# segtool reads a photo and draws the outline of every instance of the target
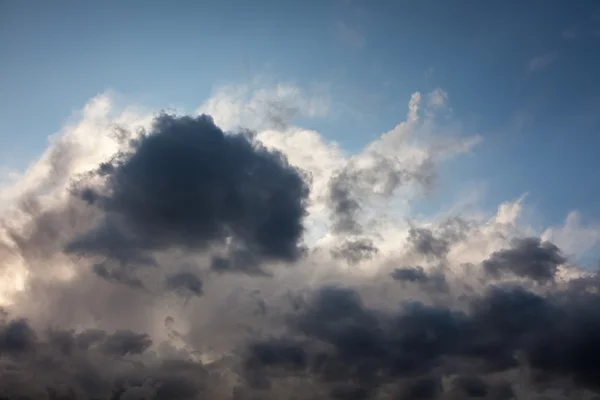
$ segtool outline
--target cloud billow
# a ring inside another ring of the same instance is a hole
[[[104,216],[94,228],[74,239],[67,247],[70,252],[100,255],[123,262],[134,263],[149,263],[153,252],[173,248],[201,251],[230,242],[260,259],[290,262],[298,259],[303,253],[302,240],[305,203],[309,190],[300,172],[289,164],[281,153],[267,150],[244,134],[226,134],[217,127],[209,116],[181,117],[164,114],[156,118],[150,131],[134,141],[130,150],[121,152],[98,168],[95,174],[106,182],[101,189],[80,181],[77,190],[84,199],[104,212]]]
[[[560,249],[555,245],[547,241],[543,242],[538,238],[533,237],[527,238],[518,238],[513,240],[512,244],[512,248],[498,251],[493,253],[490,258],[484,261],[483,266],[486,272],[495,277],[497,277],[508,274],[523,278],[528,278],[539,283],[545,283],[554,280],[556,274],[559,266],[566,263],[567,259],[562,255]]]
[[[527,364],[540,379],[570,379],[593,390],[598,390],[598,352],[592,338],[600,333],[600,316],[592,306],[599,300],[597,295],[578,300],[569,287],[560,292],[562,299],[536,294],[518,286],[492,286],[483,295],[470,297],[468,311],[459,311],[441,306],[430,306],[417,302],[409,303],[392,313],[367,307],[353,289],[331,286],[320,289],[303,309],[288,321],[289,335],[253,345],[249,356],[253,361],[252,375],[262,370],[265,379],[287,376],[276,370],[282,368],[297,375],[306,374],[331,390],[349,383],[370,398],[396,382],[404,382],[399,389],[406,398],[417,398],[410,393],[419,393],[427,398],[448,398],[438,392],[436,381],[428,378],[437,376],[438,381],[446,374],[458,374],[464,398],[480,398],[490,392],[503,392],[506,399],[514,398],[513,390],[501,389],[487,376],[517,370]],[[423,386],[412,386],[421,380]],[[260,360],[262,369],[255,366]],[[283,349],[279,343],[287,343]]]

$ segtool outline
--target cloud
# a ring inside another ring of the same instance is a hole
[[[596,294],[580,298],[568,288],[558,291],[561,300],[536,294],[520,287],[491,287],[482,295],[470,297],[467,311],[453,311],[445,307],[434,307],[419,303],[409,303],[394,313],[384,313],[366,306],[354,290],[336,287],[326,287],[317,291],[304,310],[289,320],[290,335],[298,335],[302,339],[294,345],[288,344],[282,358],[271,357],[261,364],[264,373],[275,379],[281,375],[267,370],[291,367],[282,377],[292,373],[299,376],[308,376],[307,383],[315,379],[334,399],[337,388],[349,383],[355,393],[359,390],[364,396],[403,393],[405,398],[415,397],[416,393],[434,398],[451,398],[437,392],[461,393],[465,396],[480,397],[498,389],[492,377],[499,372],[516,370],[523,362],[542,378],[559,380],[561,375],[593,390],[597,388],[593,358],[578,357],[577,352],[587,347],[596,333],[598,316],[590,309],[596,300]],[[457,374],[449,390],[439,388],[434,379],[425,380],[437,370],[442,374]],[[505,380],[503,392],[507,399],[515,395]],[[422,386],[415,387],[414,379],[422,375],[421,382]],[[265,349],[272,342],[254,344]],[[293,363],[285,354],[302,361]],[[322,350],[316,343],[326,343]],[[285,336],[274,343],[288,340]],[[580,322],[572,321],[575,314]]]
[[[449,244],[446,240],[434,237],[430,230],[423,228],[411,228],[409,231],[408,241],[416,252],[427,257],[439,258],[440,259],[445,257],[449,250]]]
[[[408,105],[407,119],[371,143],[361,152],[351,157],[347,161],[328,181],[329,190],[328,199],[332,222],[333,230],[342,233],[356,233],[361,231],[361,214],[364,206],[372,206],[372,199],[391,199],[402,189],[408,189],[417,192],[428,192],[433,189],[436,178],[436,165],[469,151],[481,141],[479,136],[464,137],[453,137],[449,134],[443,139],[435,135],[439,128],[436,123],[437,113],[445,103],[445,93],[437,89],[429,97],[437,100],[429,102],[421,111],[421,95],[418,91],[412,95]]]
[[[420,286],[423,291],[430,292],[436,292],[443,293],[448,290],[447,281],[443,272],[439,271],[435,271],[428,274],[420,265],[415,267],[407,267],[395,268],[390,274],[393,279],[400,282],[405,286],[407,284],[415,284]]]
[[[483,268],[490,274],[497,277],[503,274],[512,274],[519,277],[524,277],[540,283],[543,283],[554,280],[556,274],[560,265],[564,264],[568,260],[561,253],[558,247],[549,242],[543,242],[537,237],[532,238],[514,239],[512,244],[512,248],[493,253],[489,259],[483,262]]]
[[[261,92],[261,104],[247,87],[238,100],[218,90],[207,102],[216,115],[176,115],[119,107],[110,95],[99,95],[54,138],[41,158],[1,190],[0,259],[2,263],[0,330],[0,393],[7,399],[149,399],[387,399],[524,398],[591,399],[599,393],[595,339],[600,333],[598,274],[576,265],[577,256],[597,243],[596,226],[571,213],[563,225],[537,231],[528,226],[523,215],[525,196],[501,204],[491,212],[453,205],[431,216],[412,214],[410,205],[436,188],[437,171],[446,162],[474,149],[480,138],[462,133],[451,111],[449,97],[441,90],[428,94],[415,93],[408,102],[406,118],[353,155],[315,131],[296,126],[285,110],[295,107],[307,117],[311,102],[289,84],[289,96],[268,88]],[[282,107],[259,107],[273,96]],[[355,225],[353,229],[339,229],[341,217]],[[358,204],[351,213],[343,201]]]
[[[532,73],[546,68],[553,64],[557,60],[558,56],[558,52],[551,52],[539,55],[538,55],[530,59],[527,67],[529,72]]]
[[[588,224],[584,225],[582,222],[582,215],[576,211],[571,211],[566,217],[564,225],[560,227],[550,227],[543,231],[541,235],[543,240],[551,241],[555,243],[568,254],[572,255],[583,254],[592,249],[600,240],[600,227],[596,224]]]
[[[127,331],[118,331],[111,334],[101,330],[89,330],[77,333],[70,331],[49,331],[45,334],[31,339],[26,351],[21,347],[12,360],[2,359],[2,366],[4,371],[0,380],[0,389],[4,397],[10,399],[26,396],[33,399],[50,398],[80,399],[103,398],[136,399],[147,398],[159,399],[182,398],[194,398],[211,394],[206,388],[207,372],[203,366],[196,362],[185,360],[161,361],[147,351],[152,341],[145,335]],[[12,330],[31,330],[26,321],[5,321],[5,326],[0,328],[2,334]],[[137,357],[146,357],[146,363],[142,365]]]
[[[302,90],[294,85],[282,83],[273,85],[268,85],[259,78],[247,84],[224,86],[215,89],[209,99],[204,102],[197,110],[198,114],[205,114],[210,115],[218,126],[227,131],[241,128],[261,131],[269,129],[285,130],[298,117],[306,117],[311,118],[324,117],[329,114],[331,107],[327,88],[317,86],[309,91]]]
[[[181,272],[173,274],[166,277],[165,282],[166,287],[171,290],[175,291],[184,296],[191,294],[197,296],[201,296],[203,293],[203,284],[199,277],[193,273],[189,272]]]
[[[133,143],[130,151],[118,153],[111,161],[100,164],[94,175],[104,181],[100,190],[84,181],[77,183],[77,191],[82,198],[102,211],[103,217],[93,228],[73,239],[67,246],[68,252],[102,256],[116,262],[126,268],[131,265],[154,263],[152,252],[172,248],[182,248],[191,251],[209,250],[211,246],[228,246],[227,252],[250,252],[257,262],[270,259],[294,262],[302,253],[301,239],[303,231],[304,203],[309,191],[299,171],[290,166],[281,154],[267,150],[259,143],[254,143],[243,134],[224,134],[209,116],[179,117],[165,114],[157,117],[149,133],[143,135]],[[233,265],[232,269],[243,269],[243,265]]]
[[[331,250],[334,257],[347,260],[351,264],[355,264],[363,260],[372,258],[379,250],[374,246],[373,241],[367,238],[360,238],[353,240],[349,240],[345,242],[337,248]]]

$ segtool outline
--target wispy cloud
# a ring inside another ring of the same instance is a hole
[[[528,70],[530,73],[538,71],[546,68],[553,64],[557,60],[558,56],[558,51],[546,53],[544,54],[538,55],[530,59],[528,63]]]

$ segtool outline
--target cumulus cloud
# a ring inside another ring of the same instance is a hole
[[[66,247],[67,251],[82,254],[99,255],[116,262],[118,268],[130,268],[136,264],[155,264],[152,252],[161,250],[182,248],[190,252],[207,250],[212,246],[227,245],[227,258],[231,270],[257,268],[266,259],[294,261],[302,254],[301,240],[303,231],[304,203],[309,191],[298,170],[290,166],[280,153],[266,150],[260,143],[254,143],[243,134],[224,134],[209,116],[179,117],[163,114],[156,118],[148,134],[144,134],[133,143],[130,150],[119,153],[110,161],[101,164],[93,175],[105,181],[99,190],[85,181],[77,183],[76,191],[82,199],[100,208],[104,217],[88,231],[74,238]],[[242,252],[252,255],[238,262],[234,254]]]
[[[524,277],[540,283],[544,283],[554,279],[559,266],[563,264],[567,261],[562,255],[558,247],[549,242],[541,242],[539,238],[519,238],[513,240],[512,248],[499,251],[492,254],[489,259],[483,262],[483,266],[486,271],[492,275],[497,277],[507,273],[520,277]]]
[[[41,158],[1,190],[0,258],[2,263],[0,326],[0,398],[145,400],[182,399],[496,399],[592,399],[600,394],[596,337],[600,334],[598,274],[577,266],[577,255],[593,247],[599,238],[594,224],[583,224],[578,213],[569,214],[564,225],[536,231],[521,221],[525,197],[500,204],[495,213],[453,213],[455,206],[431,218],[410,214],[411,204],[436,189],[437,170],[450,159],[473,150],[481,139],[458,132],[445,91],[412,95],[405,119],[357,153],[349,154],[317,132],[294,126],[294,115],[321,116],[321,103],[289,84],[271,88],[254,90],[249,86],[219,90],[200,107],[202,113],[190,116],[117,107],[111,95],[96,96],[73,123],[54,136]]]

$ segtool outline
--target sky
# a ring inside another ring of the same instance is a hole
[[[68,400],[265,399],[597,399],[600,379],[598,294],[600,257],[600,163],[596,155],[600,139],[600,3],[593,1],[265,1],[69,1],[43,2],[7,0],[0,3],[0,343],[0,399]]]
[[[543,210],[544,223],[558,223],[572,207],[593,218],[600,217],[594,200],[600,192],[600,185],[592,178],[599,172],[594,149],[598,146],[599,69],[600,17],[595,1],[555,1],[550,7],[545,1],[457,2],[347,2],[343,1],[285,2],[259,0],[243,5],[236,1],[180,1],[177,6],[158,1],[138,2],[65,2],[58,6],[51,3],[3,2],[1,51],[5,59],[0,67],[4,82],[0,100],[0,117],[4,125],[1,147],[5,167],[21,169],[45,148],[47,136],[59,130],[71,113],[97,94],[111,88],[129,101],[155,107],[176,106],[191,110],[208,97],[215,86],[246,82],[260,76],[272,82],[291,82],[301,88],[322,87],[330,96],[333,111],[329,117],[306,123],[353,151],[396,124],[411,93],[442,88],[448,95],[455,115],[465,134],[478,133],[485,137],[485,144],[457,169],[460,180],[449,183],[455,189],[469,182],[486,182],[488,207],[503,199],[530,192],[530,201]],[[24,117],[35,109],[36,118]],[[427,211],[440,206],[437,201]]]

